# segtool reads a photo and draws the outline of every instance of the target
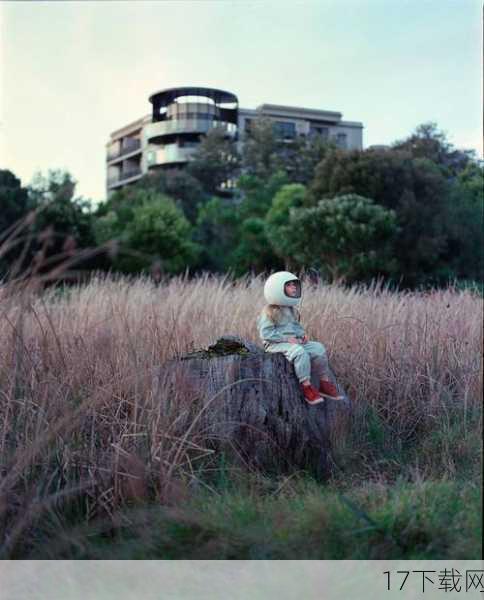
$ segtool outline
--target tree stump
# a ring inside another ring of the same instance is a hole
[[[326,478],[330,470],[331,428],[337,418],[346,418],[350,409],[349,400],[338,385],[339,390],[344,396],[344,400],[329,400],[313,407],[305,402],[291,363],[281,354],[265,353],[260,347],[237,336],[224,336],[206,350],[195,351],[170,361],[161,367],[154,380],[154,394],[169,401],[182,387],[184,396],[190,398],[191,418],[197,420],[196,426],[213,441],[218,449],[237,457],[249,465],[268,472],[286,473],[299,469],[308,470],[318,478]]]

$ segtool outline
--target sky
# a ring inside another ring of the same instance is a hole
[[[157,90],[178,86],[216,87],[236,93],[241,107],[252,108],[269,103],[343,112],[343,119],[363,122],[363,145],[388,144],[409,136],[420,123],[434,121],[456,147],[475,149],[482,159],[482,0],[248,0],[104,1],[2,1],[0,7],[0,168],[8,168],[27,186],[38,171],[46,175],[51,168],[68,170],[77,182],[76,194],[97,203],[106,199],[106,144],[113,131],[151,112],[148,96]]]

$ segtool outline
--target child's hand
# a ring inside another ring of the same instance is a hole
[[[300,343],[304,344],[308,342],[309,341],[307,336],[305,334],[302,338]]]
[[[287,342],[293,344],[298,344],[302,342],[298,339],[294,337],[289,337],[287,340]]]

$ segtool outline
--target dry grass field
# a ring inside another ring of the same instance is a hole
[[[277,477],[236,468],[214,452],[209,437],[194,423],[190,397],[181,386],[175,399],[153,394],[150,376],[162,362],[187,351],[208,346],[224,333],[238,334],[258,343],[255,320],[263,305],[263,278],[232,279],[205,276],[194,279],[178,277],[155,286],[150,280],[99,277],[82,286],[54,287],[42,292],[0,287],[0,544],[3,557],[96,558],[480,558],[481,490],[482,298],[477,294],[449,289],[424,293],[392,292],[382,286],[347,288],[303,282],[302,321],[310,338],[322,341],[328,348],[331,364],[354,406],[351,434],[335,440],[333,479],[319,484],[302,472]]]

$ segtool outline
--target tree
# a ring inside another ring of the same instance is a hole
[[[62,202],[67,203],[72,201],[74,197],[76,182],[69,172],[59,169],[50,169],[46,176],[39,172],[35,174],[29,187],[29,194],[35,205],[46,205],[52,202]]]
[[[292,182],[309,185],[314,177],[315,170],[317,166],[331,150],[336,148],[335,143],[319,135],[311,135],[309,136],[301,136],[288,143],[284,159],[284,167]]]
[[[457,178],[457,182],[465,192],[469,195],[469,199],[478,207],[481,208],[484,200],[484,163],[477,161],[470,161],[465,168],[459,174]]]
[[[222,198],[214,197],[199,209],[195,239],[203,248],[201,265],[205,268],[217,271],[225,271],[230,270],[239,276],[248,270],[260,271],[271,268],[279,262],[271,249],[266,236],[264,218],[271,205],[272,199],[279,189],[287,183],[287,176],[282,172],[277,172],[265,182],[252,175],[244,175],[239,178],[237,186],[239,197],[233,198]]]
[[[227,137],[225,129],[221,127],[214,127],[208,131],[201,141],[187,167],[188,173],[197,179],[200,183],[204,191],[209,195],[216,195],[220,194],[224,186],[233,183],[238,174],[240,163],[240,158],[234,140]]]
[[[191,239],[191,226],[180,210],[170,198],[151,191],[137,190],[134,194],[134,202],[129,206],[125,203],[119,203],[97,220],[96,227],[96,234],[99,244],[114,239],[119,240],[120,250],[113,262],[115,268],[126,273],[136,273],[149,270],[155,264],[161,265],[162,270],[171,274],[180,273],[197,262],[199,248]]]
[[[253,175],[244,175],[239,178],[238,185],[238,190],[241,197],[236,204],[236,231],[234,247],[228,256],[228,266],[237,275],[241,275],[249,270],[258,272],[272,269],[280,265],[280,261],[273,251],[267,237],[265,222],[266,215],[271,206],[273,198],[288,182],[287,174],[283,171],[277,171],[266,180],[262,180],[258,177]]]
[[[92,248],[95,242],[92,227],[92,216],[90,202],[81,197],[74,197],[76,182],[68,172],[61,170],[50,170],[46,176],[37,172],[27,190],[28,198],[27,205],[32,211],[33,220],[18,260],[10,271],[10,275],[28,274],[30,268],[39,273],[44,273],[63,264],[66,259],[82,255],[78,250]],[[76,269],[88,269],[97,267],[97,261],[93,251],[89,260],[84,255],[76,264]]]
[[[243,172],[256,177],[260,180],[265,181],[269,179],[274,173],[282,169],[282,162],[279,153],[281,144],[275,134],[272,121],[268,119],[259,118],[252,121],[250,131],[245,134],[242,152],[242,162]]]
[[[444,176],[441,169],[429,159],[411,157],[411,153],[398,150],[374,150],[343,152],[335,150],[328,153],[318,166],[308,194],[309,202],[315,205],[322,198],[331,198],[338,195],[357,194],[374,200],[377,204],[396,212],[400,229],[394,245],[395,257],[398,261],[402,285],[413,286],[423,283],[434,283],[432,278],[438,270],[445,254],[448,231],[448,223],[443,222],[441,216],[444,210],[451,184]]]
[[[207,201],[209,197],[198,180],[185,169],[170,169],[147,174],[142,179],[132,186],[132,190],[139,189],[146,190],[150,190],[163,195],[169,196],[182,211],[191,224],[195,223],[198,211],[198,206]]]
[[[391,259],[392,241],[397,231],[396,216],[394,212],[377,205],[372,200],[352,194],[319,201],[315,207],[290,209],[288,225],[280,224],[284,231],[289,231],[291,235],[271,237],[277,253],[282,256],[291,256],[299,267],[315,267],[326,273],[332,281],[365,279],[392,272],[396,263]]]
[[[20,221],[28,215],[32,207],[28,195],[28,190],[22,187],[19,179],[10,170],[0,170],[0,277],[4,277],[10,266],[16,262],[22,253],[23,243],[19,243],[21,240],[21,234],[29,233],[24,230],[15,235],[16,225],[20,225]],[[14,236],[15,240],[8,238]]]
[[[239,201],[237,202],[239,219],[242,221],[253,217],[264,218],[267,212],[270,208],[274,197],[281,188],[289,183],[288,175],[283,171],[279,170],[266,179],[262,179],[255,175],[245,174],[240,177],[237,184],[237,188],[240,195]]]
[[[464,170],[470,162],[475,161],[475,152],[472,150],[461,150],[457,149],[447,140],[447,136],[443,131],[439,130],[437,124],[433,122],[429,122],[419,125],[409,137],[402,141],[398,141],[393,144],[393,149],[406,151],[410,153],[413,158],[424,158],[430,160],[439,166],[446,177],[454,177]]]
[[[217,197],[213,197],[207,202],[199,207],[194,238],[201,248],[200,267],[210,270],[220,272],[226,271],[230,266],[231,254],[239,241],[239,228],[240,224],[238,216],[237,206],[229,199]]]
[[[233,252],[229,257],[229,266],[233,271],[235,276],[242,276],[248,272],[257,273],[268,270],[279,270],[283,265],[280,259],[276,256],[268,239],[265,220],[257,217],[249,217],[243,221],[239,229],[239,241],[237,246]]]
[[[0,170],[0,234],[16,223],[22,218],[26,216],[31,208],[28,196],[28,190],[22,186],[20,181],[10,170]]]
[[[68,237],[72,241],[76,248],[85,248],[93,246],[95,241],[92,225],[92,215],[90,202],[82,197],[75,197],[76,182],[69,172],[61,170],[49,170],[47,177],[37,172],[28,188],[31,205],[39,210],[36,220],[36,230],[38,234],[48,232],[51,237],[48,255],[60,254]]]
[[[272,205],[266,215],[265,221],[267,238],[279,257],[283,260],[289,270],[294,261],[291,255],[290,246],[286,242],[292,238],[294,234],[290,220],[291,211],[303,207],[307,193],[306,187],[301,184],[286,184],[280,188],[273,198]]]
[[[441,278],[450,279],[458,278],[482,282],[484,278],[484,241],[483,237],[484,225],[484,195],[483,166],[476,162],[469,162],[466,168],[461,171],[453,183],[446,203],[445,210],[442,214],[442,220],[448,224],[448,235],[447,246],[443,261]]]
[[[245,135],[242,153],[242,160],[243,170],[245,174],[257,177],[260,181],[266,181],[276,172],[285,172],[290,182],[307,184],[313,179],[315,167],[324,157],[329,150],[335,147],[333,143],[319,135],[313,136],[295,136],[291,138],[282,138],[277,132],[273,121],[263,118],[253,119],[249,132]]]

